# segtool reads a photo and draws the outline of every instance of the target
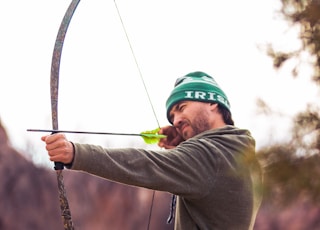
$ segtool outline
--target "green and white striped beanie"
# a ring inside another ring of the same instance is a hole
[[[195,101],[208,102],[219,103],[230,111],[230,104],[226,95],[222,90],[217,83],[212,77],[207,74],[203,72],[198,71],[196,72],[192,72],[184,76],[177,79],[175,83],[174,88],[166,102],[167,118],[171,124],[169,113],[172,108],[175,104],[181,101]]]

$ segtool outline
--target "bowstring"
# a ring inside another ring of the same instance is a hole
[[[124,32],[128,43],[136,66],[139,73],[140,78],[147,96],[148,100],[152,110],[154,117],[156,120],[158,127],[159,128],[160,128],[160,124],[153,105],[150,95],[148,90],[143,76],[139,65],[135,54],[131,43],[129,37],[124,23],[118,7],[116,1],[117,0],[114,0],[115,7],[122,26]],[[148,221],[147,230],[151,229],[150,228],[151,219],[152,215],[153,207],[155,196],[155,190],[153,190],[152,195],[151,201],[149,214]]]
[[[160,128],[160,124],[157,116],[148,90],[144,79],[142,75],[141,69],[139,65],[136,57],[131,43],[125,26],[120,13],[119,9],[117,5],[116,0],[114,0],[115,7],[117,11],[122,27],[126,37],[128,43],[135,63],[141,80],[148,99],[150,105],[157,123],[158,127],[159,128]]]

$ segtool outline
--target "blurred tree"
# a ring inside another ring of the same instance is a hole
[[[320,202],[320,118],[319,108],[315,105],[308,104],[305,110],[296,114],[293,120],[293,129],[288,142],[274,145],[259,150],[258,155],[263,165],[264,171],[264,195],[266,200],[275,204],[287,205],[291,204],[299,199],[306,199],[312,202]],[[313,82],[320,87],[320,0],[280,0],[282,4],[280,13],[288,22],[291,27],[298,28],[301,45],[299,49],[290,52],[276,51],[269,43],[267,51],[268,55],[273,58],[273,62],[274,68],[279,69],[289,60],[295,59],[297,63],[292,70],[292,77],[298,77],[300,73],[299,68],[304,64],[311,65],[314,70],[311,77]],[[272,111],[265,102],[259,99],[257,103],[261,110],[267,115]],[[308,54],[307,63],[303,63],[302,55]]]
[[[258,155],[263,165],[264,171],[264,192],[265,199],[277,206],[285,206],[293,203],[300,199],[306,199],[314,203],[320,203],[320,169],[319,165],[320,161],[320,120],[318,111],[314,110],[309,106],[306,111],[297,114],[294,120],[294,124],[290,141],[283,143],[270,146],[259,150]]]
[[[301,56],[304,52],[308,52],[310,56],[310,62],[313,66],[314,72],[313,79],[316,84],[320,85],[320,0],[280,0],[282,3],[282,7],[280,13],[289,23],[293,27],[297,26],[299,29],[299,36],[301,40],[301,48],[290,52],[276,51],[272,48],[272,44],[268,46],[268,55],[272,57],[274,61],[274,68],[280,68],[288,59],[296,58],[302,60]],[[292,71],[293,76],[297,76],[299,73],[299,65],[298,63]]]

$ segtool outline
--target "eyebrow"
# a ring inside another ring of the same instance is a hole
[[[173,106],[170,112],[177,110],[178,110],[179,106],[180,106],[181,102],[178,102],[177,104]]]

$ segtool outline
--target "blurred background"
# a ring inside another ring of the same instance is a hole
[[[157,119],[162,127],[168,124],[165,115],[165,102],[177,78],[193,71],[203,71],[213,76],[229,98],[236,126],[249,129],[256,139],[258,156],[264,170],[264,200],[257,218],[255,229],[316,229],[320,227],[319,193],[320,189],[319,176],[320,123],[319,110],[320,56],[320,1],[287,1],[281,0],[259,1],[250,0],[240,1],[184,0],[168,1],[125,0],[113,1],[92,0],[80,2],[69,27],[63,49],[60,72],[59,99],[59,129],[136,133],[157,128]],[[42,134],[26,132],[28,128],[51,129],[50,84],[50,71],[53,48],[59,26],[70,1],[15,0],[0,3],[0,24],[2,29],[0,41],[0,156],[0,229],[62,229],[55,175],[40,138]],[[77,229],[146,229],[151,202],[152,191],[124,186],[84,174],[65,171],[65,180],[73,218]],[[125,137],[67,134],[74,141],[98,144],[108,147],[130,147],[157,148],[146,144],[137,137]],[[173,225],[166,225],[165,221],[169,212],[170,194],[156,192],[150,229],[173,229]],[[138,69],[131,51],[117,11],[118,7],[138,65]],[[156,116],[154,115],[140,76],[145,82]]]

